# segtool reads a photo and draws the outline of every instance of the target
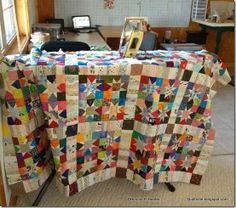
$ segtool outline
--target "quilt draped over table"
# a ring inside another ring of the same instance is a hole
[[[215,131],[212,126],[211,115],[211,103],[215,93],[212,87],[216,80],[225,85],[231,80],[224,65],[216,55],[203,51],[193,53],[183,52],[153,51],[147,52],[145,60],[126,58],[121,58],[117,52],[111,51],[100,52],[90,51],[91,52],[55,53],[43,53],[39,56],[29,55],[8,57],[1,60],[1,73],[4,84],[4,91],[5,107],[4,113],[7,124],[4,128],[5,166],[9,184],[23,183],[26,192],[37,189],[49,175],[52,168],[50,161],[51,151],[57,172],[57,178],[61,185],[61,191],[68,195],[73,195],[89,186],[113,177],[127,178],[146,190],[152,189],[154,184],[162,182],[183,182],[195,184],[199,184],[208,164],[208,160],[213,148]]]

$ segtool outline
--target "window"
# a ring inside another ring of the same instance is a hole
[[[0,53],[3,47],[2,44],[2,38],[1,25],[1,21],[0,24]]]
[[[192,19],[196,19],[205,20],[206,16],[206,13],[208,4],[208,0],[193,0],[192,9]]]
[[[7,47],[16,35],[15,11],[14,6],[14,0],[1,0],[0,3],[0,23],[1,21],[0,30],[1,31],[0,38],[0,45],[1,49],[7,48]]]
[[[14,9],[13,0],[2,0],[2,9],[4,21],[5,32],[6,38],[6,42],[8,43],[16,34],[15,18]]]

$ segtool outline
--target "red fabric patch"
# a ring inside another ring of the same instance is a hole
[[[142,117],[142,115],[140,114],[136,114],[135,116],[135,120],[140,121],[141,121]]]
[[[182,60],[180,64],[180,68],[185,69],[186,67],[188,62],[186,60]]]
[[[65,154],[61,156],[60,155],[60,160],[61,164],[67,161],[66,158],[66,154]]]
[[[118,113],[117,116],[117,120],[123,120],[124,118],[124,113]]]
[[[58,127],[58,123],[54,121],[52,121],[49,126],[49,128],[57,128]]]
[[[5,94],[5,98],[6,100],[10,100],[14,99],[13,93],[12,95],[10,92],[6,92]]]
[[[88,75],[87,77],[90,82],[93,82],[96,78],[96,76],[94,75]]]
[[[66,88],[66,87],[65,83],[60,84],[57,88],[62,92],[65,92]]]
[[[149,77],[145,76],[141,76],[141,78],[140,83],[147,84],[149,83]]]

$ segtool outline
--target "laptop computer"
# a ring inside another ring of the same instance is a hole
[[[73,29],[71,29],[75,32],[91,32],[96,30],[96,28],[91,26],[91,20],[89,15],[79,15],[75,16],[72,16],[72,23]]]

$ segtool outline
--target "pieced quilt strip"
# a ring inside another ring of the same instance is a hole
[[[3,138],[4,162],[7,179],[8,183],[11,187],[13,192],[19,194],[36,190],[44,183],[50,174],[53,166],[50,162],[51,158],[50,144],[47,137],[46,126],[37,87],[31,66],[28,69],[24,64],[23,71],[20,67],[21,63],[16,63],[13,68],[8,61],[2,61],[0,67],[4,88],[5,99],[3,105],[1,105],[3,114],[3,122],[2,126],[3,132]]]

